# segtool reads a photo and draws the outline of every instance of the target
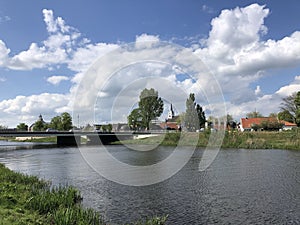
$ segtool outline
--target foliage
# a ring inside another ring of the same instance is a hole
[[[133,130],[137,130],[142,127],[142,119],[141,110],[138,108],[134,109],[133,109],[129,116],[127,118],[129,127]]]
[[[186,110],[184,120],[184,124],[187,130],[190,131],[195,132],[195,131],[200,129],[200,127],[204,127],[206,121],[205,114],[201,106],[195,102],[195,97],[194,93],[190,93],[189,97],[186,101]]]
[[[88,224],[99,225],[104,225],[105,223],[102,216],[99,213],[92,209],[84,208],[80,203],[82,198],[78,190],[72,187],[65,187],[61,186],[57,187],[51,187],[49,182],[43,181],[34,176],[23,175],[23,174],[11,171],[2,164],[0,164],[0,224],[18,225],[21,224],[31,225],[40,224],[73,225],[84,225]],[[131,224],[160,225],[166,224],[167,216],[162,217],[156,217],[150,218],[144,221],[140,221]]]
[[[298,91],[282,99],[283,101],[281,104],[281,109],[284,116],[289,116],[286,118],[289,118],[290,120],[286,120],[292,122],[297,123],[298,126],[300,126],[300,91]],[[290,117],[294,118],[293,119],[293,121],[291,121]],[[289,114],[287,113],[288,111],[289,113]]]
[[[57,130],[62,130],[62,123],[61,118],[60,116],[56,116],[52,118],[50,124],[50,128]]]
[[[35,122],[33,127],[33,131],[44,131],[48,128],[47,124],[43,121],[41,120],[39,120]]]
[[[99,213],[91,209],[84,209],[80,204],[81,199],[82,199],[78,190],[72,187],[51,187],[49,183],[41,180],[34,176],[29,176],[11,171],[0,164],[0,185],[1,189],[0,196],[0,212],[1,224],[72,224],[93,224],[97,225],[104,224],[102,217]]]
[[[28,125],[27,125],[24,123],[20,123],[20,124],[16,126],[18,127],[16,127],[18,131],[27,131],[28,129]]]
[[[149,89],[145,88],[140,94],[139,99],[140,99],[138,103],[138,108],[133,110],[128,117],[128,124],[134,129],[144,128],[148,130],[149,130],[150,123],[152,119],[154,119],[162,114],[163,110],[163,100],[159,97],[158,96],[158,92],[153,89],[153,88]]]
[[[63,112],[61,115],[62,130],[70,130],[72,127],[72,118],[70,114],[66,112]]]
[[[269,117],[273,118],[277,118],[278,116],[278,114],[273,112],[274,113],[271,113],[270,112]]]
[[[56,130],[61,130],[66,131],[72,129],[72,118],[70,114],[66,112],[65,112],[60,115],[61,116],[56,116],[52,118],[49,127]]]
[[[264,116],[260,113],[256,111],[252,111],[254,112],[250,112],[246,114],[246,117],[249,118],[260,118]]]
[[[294,123],[294,117],[288,110],[284,110],[278,113],[278,119],[281,120],[287,121],[293,123]]]
[[[205,113],[202,108],[198,103],[196,106],[196,110],[198,117],[199,124],[200,128],[205,126],[206,119],[205,117]]]
[[[300,127],[292,130],[279,132],[271,132],[267,131],[257,132],[246,132],[230,131],[226,131],[221,148],[252,149],[287,149],[300,150]],[[167,146],[178,146],[180,139],[180,145],[185,146],[190,146],[196,140],[198,140],[197,147],[203,148],[207,147],[210,137],[210,130],[205,130],[207,131],[197,133],[181,132],[182,133],[176,132],[168,133],[164,134],[164,135],[135,140],[130,140],[129,144],[153,144]]]
[[[112,124],[108,124],[106,125],[102,125],[101,128],[103,132],[111,132],[112,130]]]

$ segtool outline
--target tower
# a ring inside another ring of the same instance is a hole
[[[174,111],[171,103],[170,109],[168,113],[168,115],[167,119],[173,119],[174,115]]]

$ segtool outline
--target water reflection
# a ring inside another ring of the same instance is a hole
[[[183,169],[174,176],[158,184],[140,187],[132,187],[118,184],[105,179],[95,172],[86,164],[77,148],[52,148],[50,149],[18,150],[0,151],[0,162],[4,163],[11,169],[39,176],[43,178],[52,180],[54,184],[67,183],[79,187],[84,197],[84,205],[100,210],[105,216],[106,220],[114,224],[122,224],[152,215],[169,215],[168,224],[210,224],[214,223],[225,224],[300,224],[300,151],[274,150],[221,150],[216,159],[208,169],[202,172],[198,172],[198,167],[203,151],[198,149]],[[136,165],[150,164],[166,157],[172,152],[172,148],[161,147],[153,152],[133,152],[118,146],[111,146],[109,150],[113,156],[124,162]],[[86,151],[96,150],[90,147]]]

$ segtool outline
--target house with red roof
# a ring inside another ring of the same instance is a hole
[[[290,130],[295,127],[297,127],[297,125],[293,123],[288,122],[283,120],[278,120],[277,118],[273,117],[263,117],[259,118],[241,118],[240,121],[239,130],[243,132],[244,131],[254,131],[255,129],[255,127],[259,127],[264,123],[273,123],[273,124],[277,123],[282,124],[282,130]]]

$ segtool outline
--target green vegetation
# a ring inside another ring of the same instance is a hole
[[[69,225],[90,225],[88,224],[97,225],[105,224],[103,218],[99,213],[92,209],[83,208],[80,203],[82,198],[78,190],[72,187],[66,187],[62,186],[58,187],[51,187],[50,182],[43,181],[34,176],[30,176],[11,171],[2,164],[0,164],[0,225],[37,225],[46,224]],[[151,225],[163,225],[168,217],[154,217],[143,222],[143,221],[132,223],[138,225],[142,224]]]
[[[300,91],[294,93],[293,94],[282,99],[283,101],[281,104],[281,109],[282,111],[278,113],[278,118],[284,120],[291,122],[296,123],[299,128],[300,124]]]
[[[134,109],[130,114],[127,119],[128,119],[128,124],[131,129],[136,130],[141,129],[145,129],[149,130],[150,122],[161,115],[163,111],[163,100],[159,97],[158,96],[158,92],[153,89],[154,88],[149,89],[145,88],[141,93],[139,97],[140,99],[138,103],[138,108]]]
[[[194,131],[199,130],[202,126],[203,128],[206,121],[205,114],[201,106],[195,102],[195,97],[194,93],[191,93],[186,101],[186,110],[184,118],[184,124],[188,131]]]
[[[90,209],[85,209],[80,205],[81,197],[79,191],[72,187],[57,187],[51,188],[51,185],[47,182],[39,180],[37,177],[25,175],[11,171],[0,164],[0,219],[1,224],[81,224],[104,224],[102,218],[99,213]]]
[[[60,115],[61,116],[56,116],[52,118],[50,124],[49,123],[49,128],[51,128],[55,130],[64,130],[64,131],[72,129],[72,118],[70,114],[66,112],[65,112]]]
[[[248,132],[226,131],[225,134],[221,148],[254,149],[279,149],[300,150],[300,128],[289,131],[275,132]],[[197,140],[197,147],[206,147],[209,141],[210,135],[210,131],[207,131],[198,133],[194,132],[183,132],[167,133],[164,135],[142,139],[134,140],[122,141],[123,143],[134,144],[159,144],[165,146],[174,146],[178,145],[179,140],[181,139],[180,145],[186,146],[193,145]]]

